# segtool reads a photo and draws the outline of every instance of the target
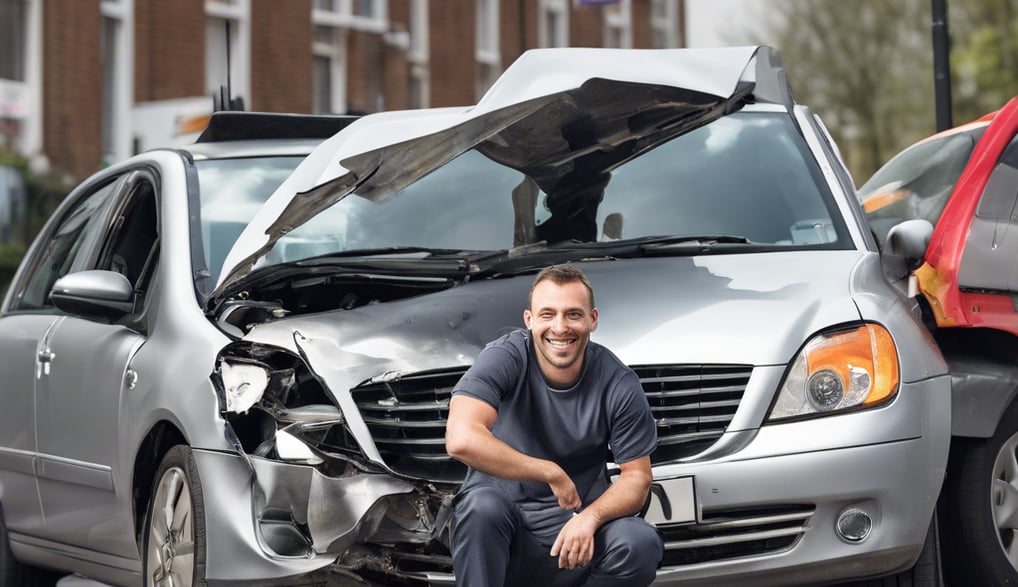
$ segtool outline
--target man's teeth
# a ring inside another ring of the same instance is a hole
[[[547,342],[553,346],[568,346],[573,341],[569,340],[554,340],[548,339]]]

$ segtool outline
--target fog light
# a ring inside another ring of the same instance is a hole
[[[836,525],[836,529],[839,536],[846,541],[855,543],[860,542],[867,538],[871,531],[872,527],[872,519],[867,513],[860,509],[856,508],[850,508],[840,513]]]
[[[817,411],[826,411],[836,407],[844,397],[845,391],[843,382],[836,371],[825,369],[817,372],[810,376],[806,384],[808,401]]]

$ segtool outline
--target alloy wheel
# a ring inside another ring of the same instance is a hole
[[[180,467],[173,467],[166,470],[159,481],[152,503],[147,553],[148,584],[157,587],[191,587],[194,575],[194,515],[188,478]]]
[[[1003,443],[995,459],[991,492],[991,509],[997,532],[998,541],[1012,567],[1018,570],[1018,432]]]

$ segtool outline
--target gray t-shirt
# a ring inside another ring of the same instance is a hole
[[[656,425],[637,375],[607,349],[593,342],[588,343],[580,377],[572,387],[561,390],[550,385],[539,368],[529,331],[516,330],[488,344],[454,388],[453,395],[466,395],[489,403],[498,413],[492,432],[499,439],[523,454],[556,462],[571,478],[585,507],[597,499],[609,486],[606,462],[624,463],[650,454],[657,447]],[[547,483],[499,479],[469,467],[461,492],[479,485],[499,486],[513,497],[534,534],[552,539],[573,513],[559,507],[556,499]]]

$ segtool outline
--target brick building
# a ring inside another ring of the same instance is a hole
[[[106,164],[148,148],[192,140],[213,108],[213,95],[226,95],[218,89],[229,81],[232,97],[240,98],[248,111],[343,113],[473,104],[499,74],[527,48],[559,46],[651,47],[684,47],[684,0],[129,0],[0,0],[0,142],[79,180]]]

